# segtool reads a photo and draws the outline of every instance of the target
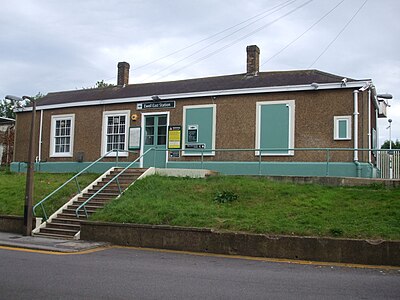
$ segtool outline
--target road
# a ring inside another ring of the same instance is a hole
[[[400,299],[400,270],[354,268],[333,266],[307,265],[232,258],[216,256],[206,256],[125,248],[110,248],[92,253],[69,255],[60,255],[18,251],[0,248],[0,299],[370,299]]]

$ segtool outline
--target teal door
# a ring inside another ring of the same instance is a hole
[[[288,154],[290,151],[281,149],[289,148],[289,140],[290,136],[289,119],[290,118],[289,111],[289,105],[283,104],[269,104],[267,105],[261,105],[261,115],[260,144],[260,148],[264,148],[271,149],[268,151],[262,151],[263,154],[270,154],[274,155],[284,154]],[[270,150],[275,148],[281,150]]]
[[[144,122],[145,126],[144,131],[144,148],[143,154],[147,151],[152,148],[143,158],[143,167],[151,167],[166,168],[166,153],[167,127],[167,115],[150,115],[144,117]]]

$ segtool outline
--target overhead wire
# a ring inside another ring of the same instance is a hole
[[[188,59],[210,47],[235,34],[244,29],[265,18],[280,10],[293,3],[298,0],[292,0],[276,6],[261,14],[258,14],[257,17],[261,15],[268,14],[259,18],[236,30],[226,35],[211,43],[210,43],[194,52],[177,61],[158,71],[146,77],[143,81],[153,77],[159,74]],[[245,23],[254,18],[254,17],[240,23],[241,24]],[[174,54],[181,51],[179,50],[173,53]],[[229,29],[231,29],[238,26],[234,26]],[[189,46],[184,49],[190,48]],[[160,58],[155,61],[161,60]],[[164,57],[168,57],[173,54]],[[213,37],[217,35],[216,33]],[[198,44],[197,42],[193,44]],[[203,39],[203,41],[207,39]],[[309,0],[312,1],[314,0]]]
[[[355,13],[345,25],[339,32],[335,37],[320,54],[309,66],[308,68],[310,68],[325,54],[330,47],[339,37],[346,29],[349,25],[351,23],[368,1],[369,0],[365,0],[364,2],[358,9]]]
[[[144,64],[134,68],[136,70],[147,67],[148,66],[164,59],[170,57],[183,51],[191,48],[203,42],[211,39],[215,37],[233,29],[237,27],[261,16],[279,7],[283,8],[299,0],[289,0],[285,2],[277,5],[267,10],[253,16],[241,22],[209,36],[195,42],[191,44],[181,48],[166,55]],[[256,20],[249,24],[252,24],[265,17],[261,18]],[[248,28],[249,25],[244,26]]]
[[[240,38],[236,39],[232,42],[225,45],[204,56],[203,56],[191,63],[183,66],[183,67],[176,69],[168,73],[161,78],[163,78],[170,75],[180,71],[188,67],[198,63],[230,47],[248,37],[256,33],[277,22],[287,16],[291,14],[305,6],[314,1],[315,0],[309,0],[304,3],[288,12],[272,21],[254,30],[247,34],[240,37]]]
[[[342,0],[337,4],[320,18],[309,27],[301,34],[289,43],[274,54],[268,58],[265,62],[264,62],[259,66],[262,66],[266,64],[292,45],[300,39],[318,24],[336,9],[346,0]]]

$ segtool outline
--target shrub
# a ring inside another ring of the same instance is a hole
[[[214,198],[214,201],[218,203],[229,203],[234,201],[238,199],[238,195],[236,193],[229,191],[224,191],[222,192],[218,192]]]

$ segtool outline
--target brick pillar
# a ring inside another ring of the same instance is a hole
[[[255,45],[250,45],[249,47],[248,45],[246,49],[247,53],[247,75],[257,75],[257,74],[259,71],[259,59],[260,49]]]
[[[118,72],[117,85],[127,85],[129,82],[129,71],[130,67],[129,63],[125,62],[119,62],[118,65]]]

